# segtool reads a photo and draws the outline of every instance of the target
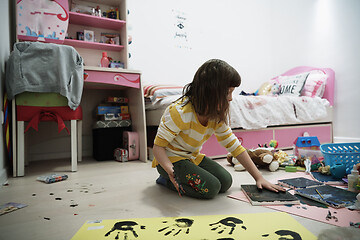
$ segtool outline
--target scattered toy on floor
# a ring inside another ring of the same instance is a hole
[[[328,165],[326,166],[322,166],[318,168],[318,170],[321,174],[326,175],[331,175],[330,170],[330,166]]]
[[[279,168],[280,164],[279,163],[274,157],[274,155],[272,151],[262,148],[256,148],[258,149],[253,149],[247,150],[248,153],[250,157],[258,168],[266,168],[271,171],[275,171]],[[236,171],[244,171],[245,169],[239,161],[230,154],[228,154],[227,157],[227,161],[233,166]]]
[[[280,164],[281,165],[294,165],[294,163],[295,163],[293,158],[289,158],[288,154],[285,152],[281,150],[278,151],[274,153],[274,157]],[[288,164],[283,164],[286,163]]]
[[[273,139],[274,140],[272,140],[267,144],[268,143],[262,144],[258,144],[258,147],[263,148],[272,148],[274,149],[278,147],[278,143],[277,141]]]
[[[61,174],[53,173],[51,174],[45,175],[37,177],[37,180],[40,181],[47,183],[47,184],[56,182],[66,180],[68,177],[69,176],[65,174]]]

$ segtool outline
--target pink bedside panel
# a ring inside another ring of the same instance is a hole
[[[100,83],[105,84],[118,85],[135,88],[140,88],[140,75],[138,74],[124,73],[116,72],[94,71],[85,70],[85,71],[88,75],[85,81],[85,82]]]
[[[238,138],[242,144],[242,146],[248,149],[257,148],[259,143],[260,144],[268,144],[273,138],[273,130],[269,129],[263,129],[265,130],[238,131],[234,131],[234,133]]]
[[[294,128],[289,128],[275,129],[275,138],[278,142],[279,144],[278,148],[284,148],[293,147],[295,141],[297,137],[303,136],[304,132],[308,132],[310,136],[317,136],[321,144],[326,143],[331,143],[332,141],[332,131],[331,124],[327,124],[329,125],[313,126],[302,127]]]
[[[244,147],[249,149],[252,148],[257,148],[259,143],[260,144],[269,143],[273,138],[273,130],[266,129],[264,130],[257,130],[253,131],[253,130],[249,131],[243,130],[237,131],[235,130],[233,131],[235,135],[240,141]],[[226,149],[219,144],[214,134],[208,140],[203,146],[201,153],[203,153],[207,155],[205,156],[212,157],[221,157],[226,156],[227,152],[228,153]]]
[[[201,151],[200,152],[204,154],[208,157],[215,157],[224,156],[227,154],[227,150],[219,144],[217,140],[215,135],[212,135],[203,146]]]

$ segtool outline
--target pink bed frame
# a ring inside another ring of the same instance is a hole
[[[245,130],[241,129],[233,129],[235,136],[239,138],[245,148],[256,148],[258,143],[266,143],[275,138],[279,143],[278,149],[288,149],[293,146],[293,141],[298,137],[303,135],[304,132],[308,132],[312,136],[317,136],[321,144],[322,143],[329,143],[333,142],[332,123],[326,122],[319,122],[315,124],[300,124],[272,127],[264,129]],[[328,100],[333,107],[334,102],[334,94],[335,74],[333,70],[329,68],[317,68],[304,66],[300,66],[291,69],[280,75],[281,76],[289,76],[311,71],[312,70],[320,70],[327,74],[328,77],[323,98]],[[215,136],[213,134],[203,146],[201,152],[208,156],[208,157],[217,158],[226,156],[227,152],[225,148],[221,147],[217,141]],[[272,78],[275,79],[279,76]]]

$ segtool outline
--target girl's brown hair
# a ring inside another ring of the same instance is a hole
[[[185,86],[183,92],[183,97],[187,96],[189,101],[193,104],[196,113],[218,122],[222,121],[228,123],[229,103],[227,99],[229,89],[232,87],[238,87],[241,83],[241,78],[238,72],[231,66],[224,61],[217,59],[211,59],[204,63],[196,72],[192,82]]]

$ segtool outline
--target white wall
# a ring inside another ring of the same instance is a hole
[[[129,48],[131,55],[129,67],[143,71],[143,84],[162,83],[185,84],[191,81],[196,69],[206,60],[212,58],[221,58],[235,67],[242,77],[243,82],[240,88],[247,92],[253,92],[265,81],[295,66],[301,65],[319,67],[331,67],[335,72],[336,76],[334,134],[334,139],[339,142],[354,141],[360,141],[360,109],[357,105],[360,101],[360,43],[360,1],[354,0],[228,0],[221,1],[213,0],[199,0],[195,1],[187,0],[178,1],[172,0],[132,0],[127,2],[130,12],[128,19],[128,29],[133,38]],[[174,10],[187,17],[185,21],[185,28],[181,30],[176,27],[177,21],[174,15]],[[176,32],[186,32],[188,42],[183,42],[183,47],[179,48],[179,41],[175,36]]]
[[[0,31],[2,35],[0,39],[0,97],[0,102],[1,116],[4,110],[3,105],[3,96],[5,68],[5,63],[9,55],[10,51],[9,43],[10,36],[9,31],[10,33],[9,22],[9,1],[0,1],[0,9],[2,9],[2,13],[0,16]],[[3,129],[3,123],[0,119],[1,124],[0,137],[1,140],[0,143],[0,188],[7,180],[7,173],[6,169],[9,164],[7,164],[7,160],[5,148]],[[0,117],[2,120],[2,116]]]

